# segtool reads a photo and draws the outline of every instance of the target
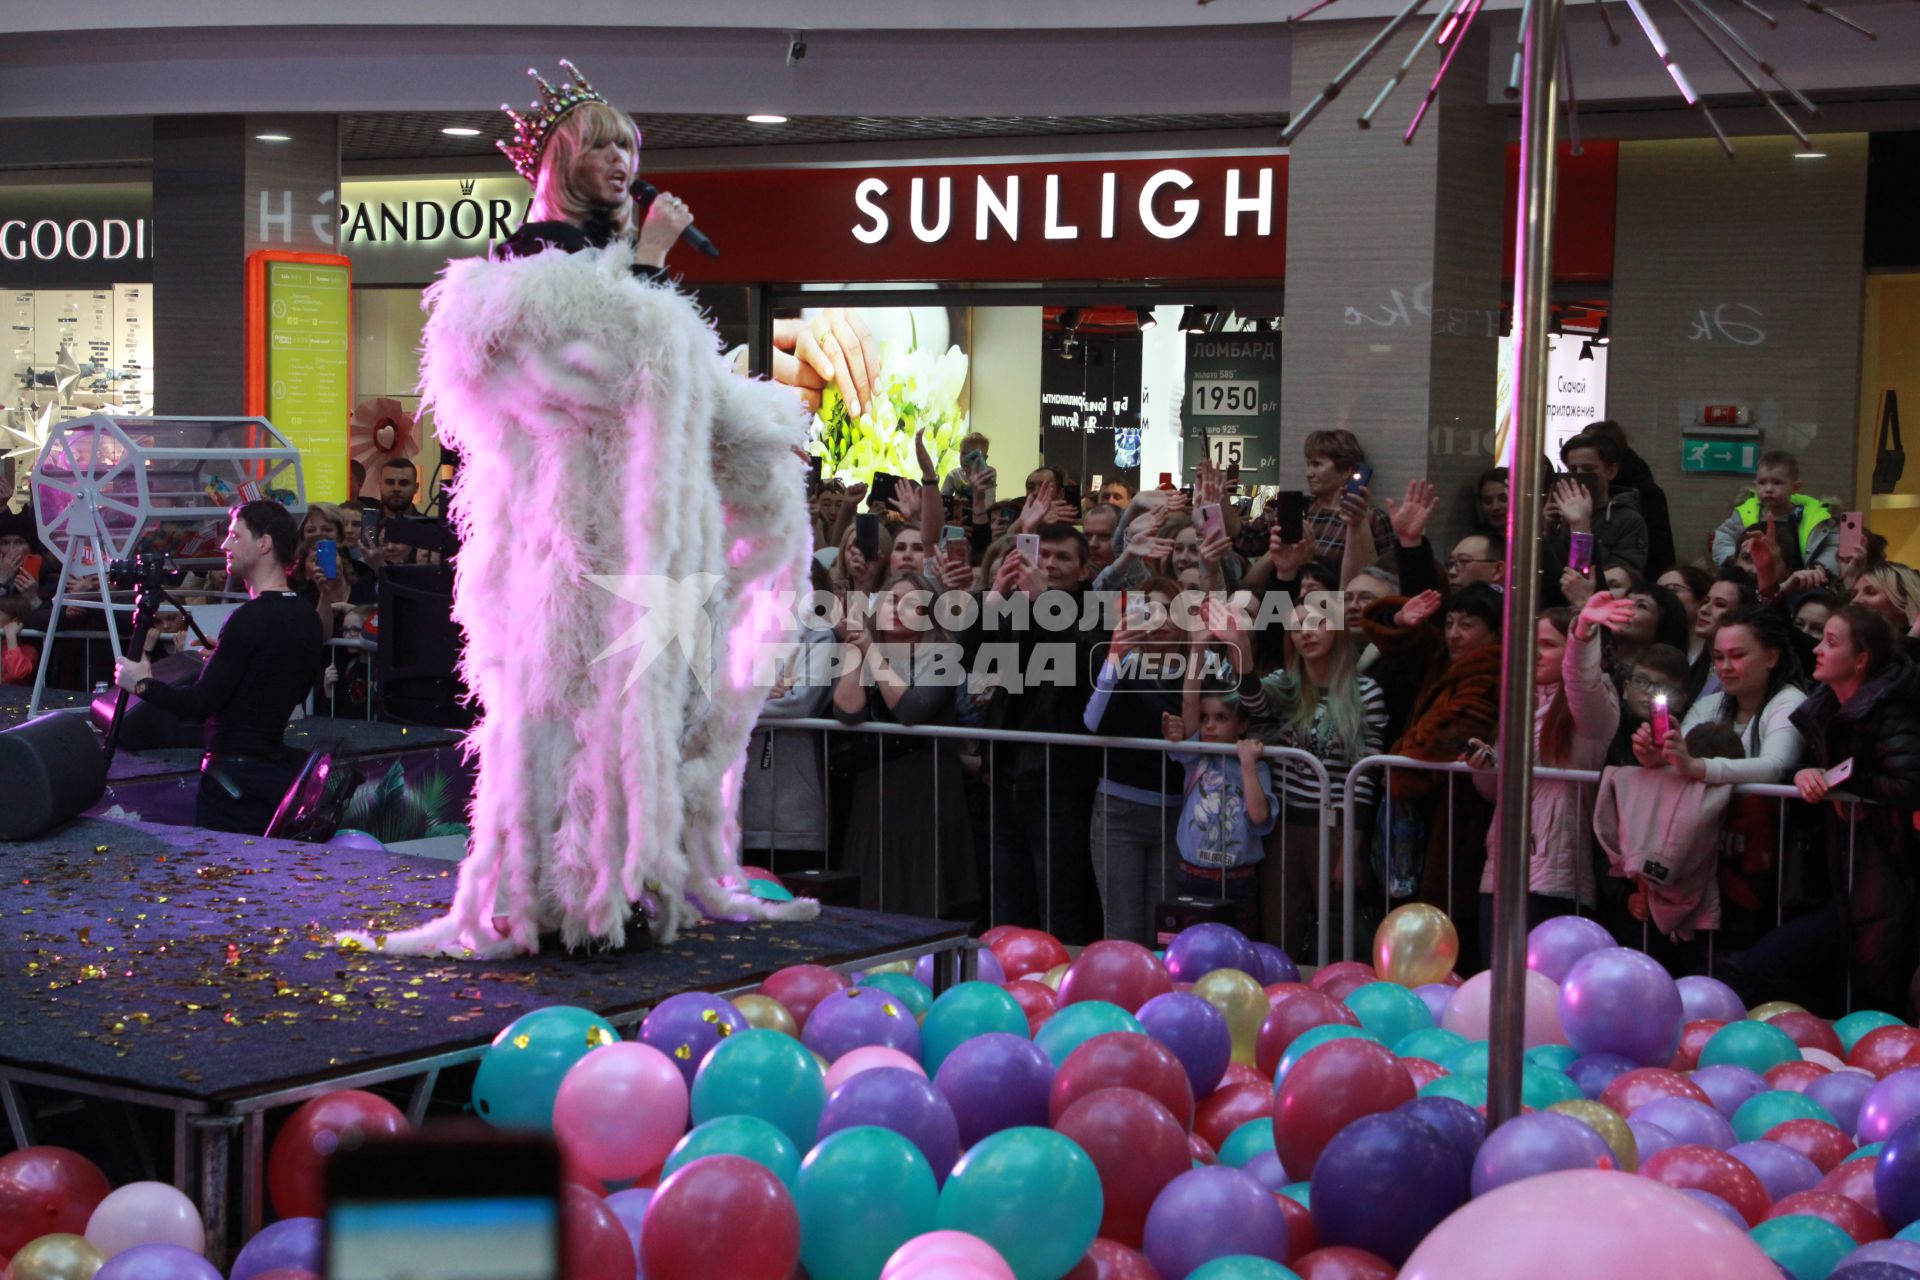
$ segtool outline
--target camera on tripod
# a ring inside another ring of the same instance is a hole
[[[185,572],[173,562],[170,555],[160,552],[143,552],[126,559],[110,560],[107,565],[107,574],[110,586],[116,590],[137,590],[158,595],[166,586],[177,586],[184,580]]]

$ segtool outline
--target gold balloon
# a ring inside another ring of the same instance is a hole
[[[890,973],[911,974],[912,970],[911,962],[904,960],[900,960],[875,966],[865,971],[869,974]]]
[[[1592,1128],[1604,1139],[1612,1151],[1615,1164],[1619,1171],[1630,1174],[1637,1171],[1639,1157],[1636,1140],[1625,1119],[1612,1109],[1596,1101],[1583,1099],[1553,1103],[1547,1110],[1571,1116]]]
[[[1443,981],[1452,973],[1459,956],[1459,939],[1454,923],[1439,908],[1423,903],[1410,903],[1388,913],[1377,928],[1373,946],[1375,968],[1379,979],[1409,988]]]
[[[1747,1020],[1764,1022],[1773,1017],[1786,1012],[1806,1012],[1804,1007],[1792,1002],[1783,1000],[1770,1002],[1758,1006],[1748,1012]]]
[[[1045,985],[1057,992],[1068,969],[1069,964],[1060,964],[1046,971],[1040,978]]]
[[[100,1252],[81,1235],[56,1233],[40,1237],[25,1245],[14,1255],[7,1274],[14,1280],[90,1280],[106,1261]]]
[[[751,993],[735,997],[732,1002],[752,1027],[772,1030],[797,1038],[800,1031],[791,1013],[777,1001],[762,994]]]
[[[1206,974],[1194,985],[1193,993],[1218,1009],[1226,1020],[1231,1037],[1233,1062],[1255,1064],[1255,1045],[1260,1028],[1269,1011],[1269,1003],[1264,989],[1257,979],[1240,970],[1216,969]]]

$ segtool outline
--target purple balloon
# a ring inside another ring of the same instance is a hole
[[[1415,987],[1414,992],[1426,1005],[1438,1026],[1455,988],[1443,983],[1434,983]]]
[[[959,1157],[960,1141],[955,1113],[943,1095],[923,1076],[903,1068],[874,1068],[851,1077],[832,1092],[821,1115],[816,1142],[844,1129],[867,1125],[890,1129],[908,1139],[926,1158],[938,1182],[943,1182]]]
[[[1690,1072],[1688,1078],[1707,1094],[1716,1109],[1729,1120],[1743,1103],[1759,1093],[1769,1091],[1772,1086],[1759,1074],[1747,1068],[1731,1064],[1717,1064]]]
[[[1665,1097],[1645,1104],[1635,1110],[1634,1115],[1671,1132],[1684,1144],[1705,1146],[1724,1151],[1736,1144],[1737,1139],[1729,1120],[1712,1106],[1687,1098]]]
[[[961,1144],[969,1148],[994,1132],[1017,1127],[1049,1127],[1049,1096],[1056,1068],[1043,1049],[1025,1037],[1005,1032],[990,1032],[965,1040],[954,1049],[939,1066],[933,1081],[955,1115]]]
[[[1755,1173],[1767,1191],[1769,1199],[1776,1202],[1790,1194],[1815,1188],[1823,1176],[1818,1166],[1806,1156],[1778,1142],[1759,1140],[1730,1146],[1725,1151]]]
[[[635,1252],[636,1268],[639,1269],[641,1231],[645,1210],[654,1194],[654,1188],[632,1188],[610,1194],[606,1198],[606,1206],[613,1211],[625,1229]],[[641,1270],[635,1280],[641,1280],[645,1273]]]
[[[1360,1117],[1339,1131],[1326,1147],[1315,1166],[1311,1182],[1310,1205],[1316,1233],[1323,1245],[1347,1246],[1366,1250],[1399,1267],[1423,1238],[1467,1199],[1467,1163],[1441,1130],[1410,1113],[1398,1111]]]
[[[320,1273],[323,1265],[323,1220],[312,1217],[297,1217],[280,1220],[265,1227],[246,1244],[233,1263],[228,1280],[251,1280],[259,1274],[282,1269],[299,1270]]]
[[[1413,1115],[1436,1128],[1462,1157],[1463,1169],[1470,1170],[1487,1132],[1487,1120],[1479,1110],[1456,1099],[1439,1096],[1415,1097],[1396,1109],[1400,1112]]]
[[[1920,1280],[1920,1271],[1887,1261],[1869,1260],[1861,1262],[1845,1264],[1828,1273],[1828,1280]]]
[[[1007,981],[1003,964],[995,953],[984,947],[977,950],[977,980],[1004,987]],[[917,958],[912,975],[932,990],[934,984],[933,969],[933,956],[929,954]]]
[[[110,1280],[222,1280],[220,1271],[198,1253],[180,1246],[164,1244],[147,1244],[129,1248],[111,1258],[95,1274],[95,1280],[103,1276]]]
[[[1209,1002],[1188,992],[1171,992],[1154,997],[1141,1006],[1136,1016],[1148,1035],[1174,1053],[1188,1075],[1195,1099],[1203,1099],[1215,1090],[1229,1065],[1232,1047],[1230,1030],[1223,1015]]]
[[[1283,1263],[1288,1254],[1288,1225],[1273,1193],[1252,1175],[1238,1168],[1210,1166],[1188,1171],[1167,1184],[1153,1202],[1145,1223],[1143,1251],[1164,1280],[1184,1280],[1191,1272],[1212,1259],[1236,1255],[1249,1255]]]
[[[1256,975],[1265,986],[1280,982],[1300,982],[1301,975],[1297,964],[1281,948],[1269,943],[1254,940],[1252,945],[1260,960],[1262,970]]]
[[[1240,1168],[1256,1178],[1271,1191],[1277,1192],[1294,1181],[1287,1173],[1279,1158],[1276,1150],[1265,1149],[1259,1152]]]
[[[1612,946],[1583,955],[1573,964],[1561,986],[1559,1000],[1560,1021],[1569,1043],[1583,1053],[1616,1052],[1642,1066],[1667,1066],[1679,1047],[1683,1016],[1682,1001],[1672,976],[1656,961],[1638,951]],[[1557,922],[1550,919],[1540,929]]]
[[[1731,1203],[1712,1193],[1696,1188],[1679,1188],[1680,1192],[1713,1210],[1744,1232],[1750,1230],[1744,1216]]]
[[[921,1055],[920,1027],[910,1011],[892,994],[878,988],[854,987],[833,992],[816,1004],[802,1031],[801,1042],[830,1063],[854,1049],[869,1046],[884,1046],[898,1050],[917,1060]]]
[[[1906,1121],[1920,1114],[1920,1068],[1903,1068],[1883,1077],[1870,1089],[1860,1107],[1856,1121],[1855,1138],[1862,1144],[1885,1141]]]
[[[1165,967],[1174,981],[1194,983],[1210,972],[1221,969],[1235,969],[1253,976],[1263,972],[1259,956],[1244,934],[1227,924],[1208,922],[1189,926],[1174,937],[1166,948]]]
[[[671,996],[654,1008],[642,1023],[638,1039],[665,1054],[677,1064],[690,1089],[699,1067],[709,1052],[725,1037],[751,1029],[746,1017],[728,1000],[704,992],[686,992]]]
[[[1686,1021],[1709,1020],[1729,1023],[1744,1020],[1747,1013],[1746,1007],[1736,992],[1728,984],[1702,974],[1680,978],[1676,984],[1681,996]]]
[[[1551,918],[1534,927],[1528,936],[1527,967],[1544,974],[1557,983],[1563,982],[1575,963],[1592,952],[1617,947],[1617,942],[1605,928],[1590,918],[1573,915],[1565,915]]]
[[[1627,1123],[1635,1138],[1640,1164],[1644,1164],[1652,1155],[1672,1147],[1683,1145],[1678,1137],[1659,1125],[1639,1119],[1637,1114],[1628,1118]]]
[[[1544,1110],[1515,1117],[1490,1133],[1478,1152],[1471,1173],[1471,1191],[1475,1198],[1520,1179],[1546,1173],[1576,1169],[1611,1167],[1612,1153],[1604,1139],[1591,1127],[1569,1115]]]
[[[1920,1242],[1894,1238],[1874,1241],[1863,1244],[1843,1259],[1835,1270],[1860,1263],[1874,1262],[1888,1264],[1920,1272]]]
[[[1845,1069],[1832,1071],[1812,1081],[1803,1092],[1811,1100],[1826,1108],[1843,1132],[1850,1134],[1855,1132],[1863,1103],[1877,1082],[1875,1077],[1865,1072]]]
[[[1616,1054],[1605,1053],[1583,1055],[1568,1068],[1567,1073],[1588,1100],[1596,1100],[1615,1079],[1638,1066],[1631,1060]]]
[[[1877,1210],[1889,1230],[1898,1233],[1920,1218],[1920,1119],[1901,1126],[1886,1142],[1875,1164],[1873,1180]]]

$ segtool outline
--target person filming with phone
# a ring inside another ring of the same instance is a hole
[[[1568,603],[1569,576],[1591,579],[1593,570],[1623,565],[1644,573],[1650,536],[1633,490],[1612,488],[1621,463],[1618,444],[1604,435],[1581,433],[1564,442],[1560,454],[1569,473],[1550,486],[1545,512],[1548,526],[1542,547],[1539,605],[1544,609]]]

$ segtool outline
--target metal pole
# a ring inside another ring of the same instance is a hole
[[[1492,946],[1493,1000],[1488,1100],[1490,1125],[1496,1126],[1520,1113],[1524,1025],[1529,854],[1531,849],[1530,788],[1534,749],[1534,647],[1533,643],[1541,498],[1540,462],[1544,442],[1552,224],[1557,165],[1556,119],[1564,0],[1539,0],[1525,39],[1525,67],[1522,86],[1518,226],[1515,250],[1513,456],[1506,585],[1498,776]]]

